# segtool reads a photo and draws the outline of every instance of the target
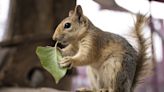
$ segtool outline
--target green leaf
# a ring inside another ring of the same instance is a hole
[[[62,57],[61,53],[60,53],[56,47],[56,44],[55,47],[37,47],[36,52],[37,56],[39,57],[42,67],[48,71],[54,78],[57,84],[59,82],[62,77],[64,77],[67,71],[67,69],[65,68],[60,68],[58,64],[58,63]]]

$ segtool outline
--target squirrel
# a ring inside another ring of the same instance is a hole
[[[91,81],[92,87],[93,87],[92,92],[133,92],[136,85],[144,76],[145,71],[151,70],[149,66],[148,68],[148,62],[147,64],[148,59],[146,49],[147,51],[148,44],[147,46],[146,40],[143,36],[142,31],[143,25],[146,21],[146,17],[140,14],[137,15],[137,20],[133,29],[134,33],[138,39],[138,45],[139,49],[137,52],[130,43],[124,38],[116,34],[108,32],[103,31],[92,24],[92,23],[83,13],[83,11],[80,5],[77,5],[74,10],[69,11],[69,16],[62,21],[57,27],[54,33],[52,38],[57,41],[64,45],[68,45],[64,48],[60,49],[63,56],[64,56],[60,62],[59,61],[59,66],[62,67],[66,67],[68,68],[80,66],[88,66],[88,75]],[[81,91],[84,92],[88,92],[86,91]]]

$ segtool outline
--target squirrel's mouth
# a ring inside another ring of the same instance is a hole
[[[57,41],[63,45],[67,45],[70,44],[66,41]]]

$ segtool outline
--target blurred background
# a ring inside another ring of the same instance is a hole
[[[53,91],[59,92],[59,90],[74,90],[80,87],[85,87],[90,88],[90,83],[86,74],[86,67],[82,67],[74,68],[68,71],[66,76],[61,80],[59,84],[55,84],[55,82],[51,75],[41,67],[39,60],[36,55],[35,51],[37,46],[54,46],[55,42],[51,39],[54,31],[56,27],[60,22],[64,18],[68,16],[69,10],[73,9],[77,5],[81,5],[83,9],[84,14],[98,27],[103,30],[115,33],[120,35],[126,38],[135,48],[135,40],[130,37],[129,34],[134,25],[135,19],[135,14],[139,12],[144,15],[146,14],[150,19],[150,23],[144,29],[145,37],[151,37],[153,44],[149,51],[150,55],[153,55],[154,75],[146,79],[144,83],[136,88],[136,92],[164,92],[164,28],[164,0],[106,0],[56,0],[0,0],[0,92],[21,92],[27,89],[27,92],[41,92],[46,90],[49,92]],[[59,47],[65,47],[59,44]],[[46,87],[46,89],[39,90]]]

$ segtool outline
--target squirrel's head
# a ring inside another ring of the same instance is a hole
[[[56,29],[54,34],[53,35],[53,40],[56,40],[60,42],[61,43],[66,45],[74,42],[77,41],[83,37],[87,31],[88,21],[88,20],[83,14],[83,13],[82,9],[80,5],[79,5],[75,7],[74,12],[72,9],[69,13],[69,16],[62,21],[58,26]]]

